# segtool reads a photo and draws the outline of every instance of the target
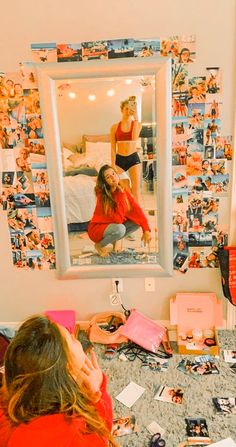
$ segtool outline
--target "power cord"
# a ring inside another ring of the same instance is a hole
[[[128,318],[130,316],[131,312],[131,311],[125,308],[122,301],[121,297],[119,293],[119,280],[115,280],[116,290],[117,297],[119,297],[120,304],[124,312],[125,317]]]

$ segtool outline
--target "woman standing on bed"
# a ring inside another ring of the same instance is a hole
[[[93,216],[88,227],[88,234],[91,240],[95,243],[95,247],[100,256],[107,257],[109,253],[107,246],[109,244],[113,244],[113,248],[116,252],[120,251],[120,245],[119,241],[136,230],[141,227],[143,231],[142,239],[145,245],[150,243],[151,239],[150,229],[147,218],[142,210],[128,190],[122,188],[119,177],[115,170],[110,165],[103,165],[98,174],[95,190],[97,201]]]
[[[111,141],[111,159],[112,167],[116,168],[121,180],[122,178],[122,173],[128,172],[131,182],[131,187],[132,193],[137,203],[141,204],[140,180],[141,170],[141,162],[137,150],[137,142],[142,126],[141,122],[138,121],[137,110],[137,105],[135,96],[129,97],[129,98],[129,99],[122,101],[120,106],[122,115],[121,121],[112,125],[110,133]],[[121,182],[125,187],[123,179]]]

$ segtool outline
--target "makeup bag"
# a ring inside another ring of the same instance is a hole
[[[91,320],[88,331],[89,340],[92,342],[104,344],[123,343],[128,342],[127,337],[121,334],[120,330],[126,322],[126,318],[124,314],[120,312],[112,312],[108,311],[108,312],[99,313],[94,315]]]
[[[135,309],[132,309],[131,313],[124,325],[120,327],[120,333],[125,336],[130,340],[147,350],[152,352],[157,353],[161,343],[162,343],[166,336],[166,328],[157,324],[152,320],[139,312]]]

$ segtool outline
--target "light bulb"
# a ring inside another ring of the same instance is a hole
[[[69,92],[68,94],[69,98],[74,99],[75,99],[77,95],[76,94],[75,92]]]
[[[132,82],[132,79],[127,79],[126,78],[125,83],[128,85],[132,84],[133,80]]]
[[[88,97],[89,101],[95,101],[96,97],[96,95],[92,94],[91,93]]]
[[[107,96],[111,97],[114,96],[115,92],[115,90],[113,89],[109,89],[107,92]]]

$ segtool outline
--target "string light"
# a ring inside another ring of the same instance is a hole
[[[75,92],[69,92],[68,94],[69,98],[74,99],[75,99],[77,95],[76,94]]]
[[[115,92],[115,90],[113,89],[109,89],[107,92],[107,96],[111,97],[114,96]]]
[[[126,78],[125,83],[128,85],[132,84],[133,80],[131,79],[127,79]]]
[[[89,101],[95,101],[96,97],[96,95],[92,94],[91,93],[88,97]]]

